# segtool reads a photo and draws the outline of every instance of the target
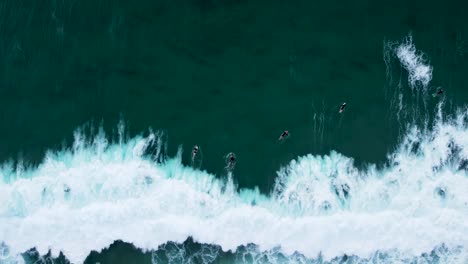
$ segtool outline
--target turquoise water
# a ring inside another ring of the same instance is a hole
[[[468,48],[465,3],[428,1],[340,1],[296,1],[289,3],[278,1],[100,1],[82,0],[18,1],[6,0],[0,3],[0,98],[1,113],[0,146],[1,173],[0,194],[0,260],[6,262],[46,262],[64,252],[57,262],[94,263],[231,263],[376,262],[462,263],[466,260],[467,204],[466,80]],[[232,174],[225,171],[225,155],[233,151],[238,159]],[[190,151],[195,143],[202,149],[192,167]],[[291,133],[283,143],[277,140],[284,129]],[[444,88],[444,96],[431,97],[438,87]],[[348,102],[345,112],[337,113],[342,102]]]

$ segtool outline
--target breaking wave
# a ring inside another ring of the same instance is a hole
[[[4,165],[0,176],[0,238],[3,242],[2,258],[7,259],[33,248],[44,255],[50,250],[55,255],[62,251],[73,263],[82,263],[91,250],[102,250],[118,238],[150,251],[170,241],[182,243],[189,237],[200,243],[220,246],[223,251],[234,250],[243,245],[256,244],[259,252],[276,249],[286,256],[296,254],[312,259],[321,256],[325,261],[344,255],[370,258],[376,252],[399,252],[405,256],[417,256],[443,245],[449,249],[466,253],[468,226],[467,170],[468,166],[468,110],[464,109],[451,118],[439,118],[430,131],[423,131],[413,127],[382,169],[372,165],[361,171],[355,167],[352,159],[335,152],[325,156],[310,155],[299,158],[278,172],[277,182],[271,195],[263,195],[258,190],[246,189],[237,191],[231,175],[221,180],[208,173],[183,166],[179,155],[164,162],[158,162],[161,145],[160,135],[151,132],[147,137],[138,136],[125,142],[110,143],[102,132],[90,140],[77,131],[73,149],[47,153],[45,161],[36,168],[14,170],[11,165]]]

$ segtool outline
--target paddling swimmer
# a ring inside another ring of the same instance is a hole
[[[201,167],[202,159],[203,154],[200,147],[198,145],[194,145],[192,150],[191,157],[191,166],[194,168],[199,168]]]
[[[227,165],[226,168],[227,170],[232,171],[234,169],[236,162],[236,157],[234,153],[232,152],[230,153],[226,156],[226,161]]]
[[[444,92],[442,88],[439,87],[436,93],[433,94],[433,98],[434,97],[444,94],[442,93]]]
[[[196,145],[194,145],[192,152],[192,161],[194,160],[199,150],[199,147]]]
[[[344,110],[346,106],[346,102],[343,102],[340,107],[339,112],[340,113],[342,113]]]
[[[285,130],[280,136],[278,140],[281,141],[287,137],[289,136],[289,134],[288,130]]]
[[[234,153],[230,153],[228,157],[230,165],[231,164],[233,164],[234,163],[236,159]]]

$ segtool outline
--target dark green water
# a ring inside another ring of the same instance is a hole
[[[431,88],[442,84],[451,103],[455,106],[466,103],[468,96],[466,76],[468,72],[468,3],[460,1],[266,1],[202,0],[180,1],[66,0],[2,0],[0,4],[0,160],[19,159],[32,164],[41,161],[47,149],[58,149],[71,144],[73,131],[87,122],[102,123],[107,133],[112,133],[121,118],[125,121],[131,135],[145,132],[149,128],[164,130],[168,137],[169,155],[175,155],[178,145],[183,144],[185,163],[189,163],[189,151],[197,143],[203,151],[203,168],[218,175],[223,173],[225,153],[234,152],[238,158],[234,178],[242,188],[258,186],[264,193],[269,191],[279,168],[298,156],[306,154],[328,154],[330,150],[335,150],[362,163],[381,163],[397,143],[401,124],[395,118],[390,102],[393,86],[389,85],[383,55],[384,40],[400,41],[411,32],[418,50],[424,51],[434,69]],[[292,135],[283,145],[278,143],[277,138],[286,128]],[[349,104],[343,116],[336,113],[343,100]],[[406,72],[394,67],[397,76],[406,81]],[[147,259],[141,256],[141,260],[127,263],[146,263]]]

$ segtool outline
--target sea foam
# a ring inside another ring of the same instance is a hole
[[[408,81],[413,89],[415,87],[419,84],[422,85],[423,89],[427,89],[428,86],[432,78],[433,67],[428,63],[427,57],[422,51],[417,51],[413,41],[412,35],[411,34],[406,37],[404,41],[398,44],[394,50],[396,55],[403,67],[407,70],[408,74]]]

